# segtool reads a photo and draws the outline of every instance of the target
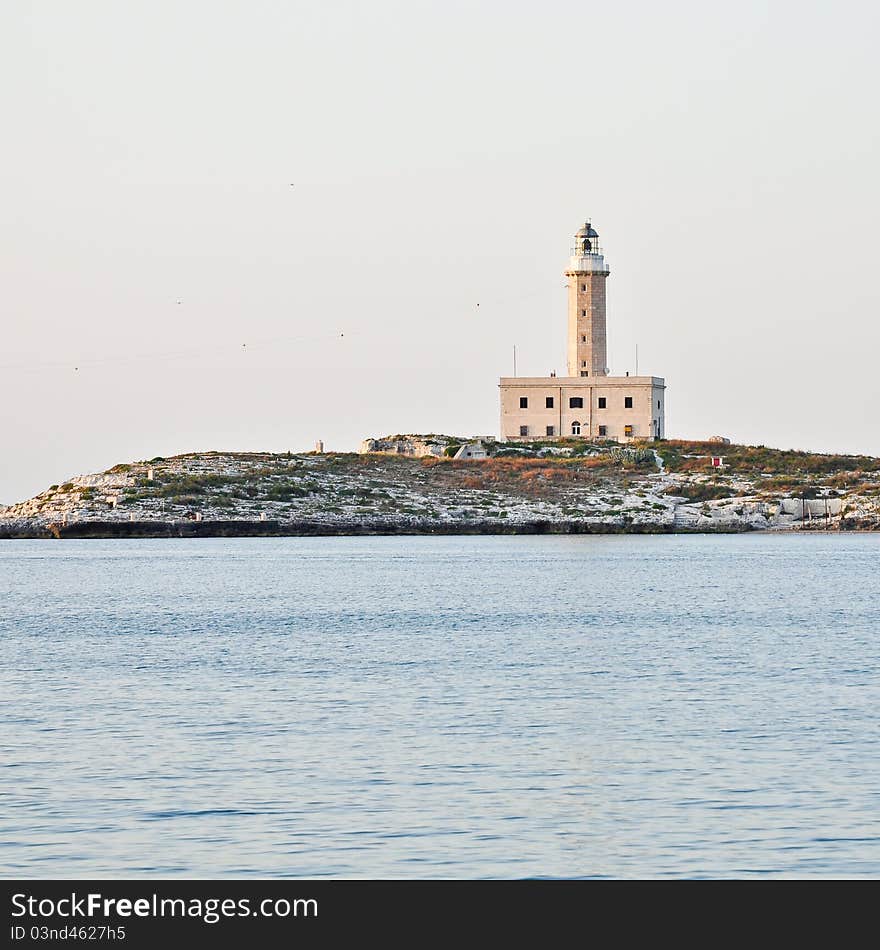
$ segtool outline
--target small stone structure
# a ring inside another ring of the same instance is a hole
[[[489,453],[482,441],[475,441],[463,444],[457,451],[454,456],[455,460],[466,459],[485,459],[489,457]]]
[[[363,454],[373,453],[402,455],[416,457],[435,456],[442,457],[449,442],[445,439],[431,436],[409,435],[396,435],[377,439],[369,438],[363,440],[359,452]]]
[[[811,521],[817,519],[837,518],[842,514],[843,502],[839,497],[823,497],[813,499],[787,498],[780,501],[778,516],[791,516],[794,520],[803,521]]]

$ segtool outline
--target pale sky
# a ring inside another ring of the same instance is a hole
[[[611,372],[633,371],[636,342],[642,371],[667,378],[667,436],[699,439],[716,434],[775,446],[880,454],[878,199],[878,6],[867,2],[497,2],[181,0],[32,0],[5,5],[1,26],[2,140],[0,151],[0,427],[0,502],[13,503],[67,478],[121,462],[197,450],[308,450],[320,437],[328,449],[353,450],[363,437],[398,432],[498,433],[498,376],[509,374],[515,344],[520,375],[565,372],[565,271],[572,235],[588,215],[599,231],[611,269],[607,292]]]

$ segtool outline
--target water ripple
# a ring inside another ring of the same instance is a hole
[[[6,700],[0,748],[0,874],[27,877],[594,877],[720,877],[877,876],[880,769],[874,746],[880,718],[880,600],[875,596],[880,537],[841,536],[224,539],[210,540],[8,542],[0,547],[0,694]]]

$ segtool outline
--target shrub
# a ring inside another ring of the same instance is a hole
[[[287,502],[296,497],[300,497],[308,494],[307,490],[296,484],[292,483],[272,484],[264,493],[263,497],[268,501],[274,501]],[[355,494],[352,490],[351,494]]]
[[[690,502],[702,502],[727,498],[736,497],[738,493],[725,485],[708,483],[693,483],[678,487],[674,487],[669,490],[669,494],[680,495]]]
[[[189,507],[201,505],[203,501],[198,496],[188,495],[178,495],[170,498],[170,505],[177,506]]]

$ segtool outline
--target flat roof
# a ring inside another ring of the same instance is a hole
[[[630,385],[653,386],[665,388],[665,378],[649,376],[603,376],[581,377],[500,377],[499,386],[514,386],[541,387],[564,386],[568,388],[581,386],[585,387],[606,386],[626,386]]]

